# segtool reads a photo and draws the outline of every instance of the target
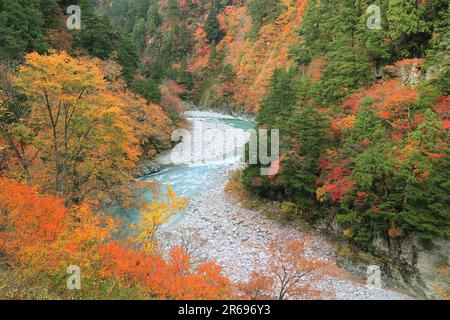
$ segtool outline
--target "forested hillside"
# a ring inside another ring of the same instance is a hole
[[[117,0],[119,1],[99,1],[100,10],[124,32],[132,37],[140,51],[142,65],[140,71],[142,77],[135,85],[158,99],[161,95],[152,91],[156,83],[168,83],[161,89],[163,100],[167,92],[177,92],[171,88],[169,79],[174,80],[182,91],[181,98],[190,100],[203,107],[212,108],[224,107],[247,112],[257,112],[274,69],[287,67],[293,63],[289,53],[292,47],[300,38],[297,33],[307,1],[241,1],[237,0],[137,1]]]
[[[119,242],[113,234],[115,224],[100,211],[105,202],[133,205],[129,187],[138,166],[171,146],[170,135],[175,126],[183,122],[183,115],[189,104],[201,108],[255,115],[257,128],[280,129],[280,171],[274,176],[260,176],[260,165],[248,165],[240,179],[248,197],[277,202],[288,221],[304,220],[313,226],[325,224],[348,256],[355,257],[354,252],[371,253],[389,267],[401,269],[403,287],[422,293],[410,276],[420,274],[420,252],[439,252],[439,262],[430,267],[433,290],[448,298],[448,262],[450,169],[449,164],[450,97],[449,56],[450,10],[445,0],[58,0],[0,0],[0,211],[0,295],[25,298],[64,297],[65,264],[82,259],[88,275],[86,282],[95,289],[88,298],[173,298],[204,299],[233,297],[232,285],[213,261],[194,268],[186,252],[177,248],[168,259],[162,259],[153,242],[155,223],[186,207],[185,200],[169,191],[165,200],[147,208],[147,222],[135,231],[140,234],[132,241]],[[81,30],[66,29],[67,6],[81,6]],[[372,14],[366,10],[375,3],[380,9],[380,28],[367,27]]]
[[[205,262],[194,267],[185,249],[175,247],[165,260],[154,248],[154,230],[162,221],[187,205],[187,199],[176,196],[170,189],[160,202],[142,203],[133,194],[132,190],[156,188],[134,180],[139,163],[151,160],[160,151],[171,147],[170,135],[178,118],[170,118],[163,107],[147,97],[142,97],[133,90],[139,63],[139,56],[133,41],[127,34],[114,27],[105,16],[97,15],[94,3],[84,0],[77,2],[81,8],[82,25],[80,30],[69,30],[66,26],[66,7],[74,1],[40,0],[0,0],[0,282],[0,299],[202,299],[225,298],[231,294],[229,281],[220,274],[220,267],[213,262]],[[136,228],[132,241],[119,236],[120,222],[100,211],[111,204],[142,208],[142,225]],[[67,273],[83,271],[82,284],[75,281],[71,285],[85,290],[68,290]]]
[[[244,174],[244,183],[250,192],[272,199],[283,199],[285,210],[290,217],[299,217],[315,222],[328,221],[333,233],[350,244],[388,260],[387,265],[396,265],[404,274],[403,281],[414,288],[416,280],[411,280],[423,262],[420,252],[438,248],[438,262],[428,268],[445,270],[448,264],[449,208],[449,75],[448,26],[449,14],[447,1],[380,1],[382,23],[380,31],[367,29],[365,10],[371,1],[329,1],[325,2],[309,1],[298,32],[300,39],[289,51],[293,64],[280,69],[273,74],[268,92],[261,101],[261,108],[257,116],[260,127],[277,128],[281,129],[281,170],[276,177],[260,178],[258,166],[249,167]],[[352,256],[354,251],[346,245],[341,249],[343,254]]]
[[[448,196],[449,184],[448,168],[449,91],[448,64],[448,5],[443,1],[429,1],[415,5],[408,1],[386,1],[380,3],[385,16],[381,30],[367,29],[365,10],[370,1],[341,1],[321,3],[310,1],[305,12],[298,32],[301,39],[291,50],[292,65],[277,70],[273,75],[268,93],[262,100],[258,118],[259,126],[281,129],[283,156],[280,175],[273,179],[262,179],[254,175],[254,167],[246,171],[245,180],[249,188],[262,195],[287,199],[295,204],[295,210],[313,219],[336,213],[338,222],[345,226],[344,234],[353,241],[371,250],[371,240],[379,232],[387,234],[394,239],[414,233],[431,246],[433,236],[448,237]]]
[[[173,80],[186,90],[182,97],[204,107],[228,108],[255,113],[260,128],[276,128],[281,130],[281,171],[274,177],[260,177],[258,166],[251,166],[244,172],[244,182],[248,190],[262,197],[284,201],[291,214],[312,221],[334,217],[348,241],[371,252],[375,251],[374,238],[385,237],[394,243],[415,235],[426,248],[432,248],[434,239],[449,237],[449,164],[448,160],[449,110],[449,54],[448,50],[449,10],[447,1],[413,1],[405,0],[375,1],[381,10],[381,29],[369,29],[366,24],[371,14],[365,11],[374,1],[308,1],[304,0],[194,1],[135,1],[119,0],[101,3],[103,11],[137,42],[142,60],[142,73],[147,84]]]

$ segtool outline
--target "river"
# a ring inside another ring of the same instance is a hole
[[[192,140],[185,144],[180,145],[175,148],[184,149],[189,142],[190,152],[184,157],[179,157],[175,149],[159,158],[157,162],[164,165],[164,169],[157,173],[143,179],[143,181],[157,181],[162,185],[171,186],[177,195],[185,197],[191,200],[201,197],[210,190],[225,183],[228,178],[220,172],[237,168],[243,161],[243,148],[248,139],[248,132],[255,125],[250,121],[217,113],[192,111],[186,113],[185,116],[191,127],[190,133]],[[227,144],[224,140],[230,132],[234,135],[239,137],[233,146],[226,146],[217,151],[217,144]],[[185,212],[176,215],[168,222],[168,226],[172,227],[177,223],[181,223]],[[196,135],[195,130],[202,130],[201,136]]]
[[[155,174],[142,178],[143,181],[157,181],[164,186],[172,186],[177,194],[190,198],[190,205],[186,210],[176,215],[162,228],[160,239],[164,249],[173,246],[185,246],[194,260],[199,262],[213,259],[222,266],[224,273],[233,281],[246,281],[252,273],[268,262],[267,250],[270,242],[285,236],[301,239],[306,235],[292,226],[286,226],[267,218],[260,212],[248,210],[231,200],[224,190],[230,172],[242,166],[242,154],[233,150],[243,146],[248,138],[248,132],[253,126],[252,122],[216,113],[193,111],[187,113],[186,117],[191,124],[191,130],[183,133],[195,138],[197,130],[210,131],[214,133],[201,143],[194,146],[195,139],[185,139],[172,151],[159,157],[157,161],[164,165],[163,170]],[[337,299],[404,299],[409,297],[392,290],[367,288],[364,281],[341,269],[340,275],[317,284],[318,288],[325,288],[334,292]],[[313,234],[313,246],[311,250],[319,257],[332,261],[336,256],[335,246],[319,234]],[[128,223],[136,222],[140,214],[133,210],[115,212]],[[230,137],[231,133],[239,135],[241,139],[235,139],[235,144],[222,148],[223,140]],[[151,194],[147,193],[147,197],[151,202]]]

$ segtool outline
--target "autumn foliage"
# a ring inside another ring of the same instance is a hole
[[[253,273],[248,281],[239,284],[238,290],[242,298],[250,300],[270,299],[287,300],[313,299],[324,298],[332,298],[332,293],[320,288],[320,282],[326,280],[326,278],[336,274],[336,269],[328,261],[320,261],[310,252],[312,243],[310,238],[306,237],[301,240],[290,239],[286,236],[272,242],[268,249],[268,262],[267,266]]]
[[[272,73],[279,68],[289,67],[293,62],[288,55],[288,48],[300,40],[296,32],[301,22],[307,0],[297,0],[295,1],[281,1],[285,9],[275,22],[264,25],[259,31],[257,40],[253,41],[248,36],[252,26],[252,19],[249,14],[246,6],[228,6],[218,17],[222,29],[225,33],[225,38],[217,45],[217,51],[225,56],[223,63],[231,66],[236,78],[230,83],[219,84],[213,89],[217,92],[224,92],[220,86],[228,86],[227,91],[232,93],[231,103],[237,108],[244,108],[250,112],[257,112],[260,107],[260,101],[264,95]]]
[[[150,254],[146,255],[133,250],[128,250],[116,243],[111,243],[101,248],[99,253],[103,261],[104,265],[101,271],[101,275],[114,277],[126,285],[144,285],[153,297],[157,299],[183,299],[187,300],[200,299],[224,299],[230,296],[230,284],[228,280],[221,275],[221,270],[219,266],[211,262],[203,263],[195,271],[190,263],[190,259],[187,253],[181,248],[175,248],[170,251],[168,260],[164,260],[158,256]]]
[[[0,181],[0,203],[2,214],[0,224],[8,227],[2,228],[0,243],[0,247],[2,251],[9,254],[13,254],[21,261],[26,262],[28,254],[40,248],[47,251],[50,245],[56,241],[61,233],[63,233],[66,229],[65,221],[66,217],[66,210],[61,199],[55,196],[40,197],[36,191],[16,181],[3,178]]]
[[[332,0],[157,0],[79,1],[83,12],[83,29],[78,31],[67,30],[64,17],[65,1],[49,0],[19,1],[3,0],[0,7],[0,293],[7,297],[181,299],[224,299],[232,297],[231,285],[214,262],[193,263],[184,249],[174,248],[163,256],[156,236],[161,226],[188,203],[169,189],[163,199],[158,198],[143,207],[140,220],[131,228],[131,239],[118,237],[118,223],[99,209],[109,205],[136,205],[135,186],[148,187],[134,181],[137,167],[171,146],[170,137],[175,125],[181,124],[190,102],[205,108],[217,108],[255,114],[257,128],[281,130],[280,156],[270,177],[261,176],[259,165],[250,165],[230,183],[243,195],[261,196],[282,203],[290,218],[334,223],[344,240],[365,251],[379,255],[376,240],[385,239],[391,247],[382,261],[398,260],[415,270],[419,248],[410,261],[403,261],[403,240],[418,240],[424,250],[431,249],[436,238],[449,239],[449,146],[450,112],[448,61],[448,4],[443,1],[378,0],[383,12],[382,29],[370,29],[366,24],[368,1]],[[334,273],[327,262],[317,260],[310,251],[310,243],[284,238],[268,247],[268,265],[239,285],[238,292],[244,299],[303,299],[328,297],[327,293],[313,285]],[[66,267],[79,264],[83,272],[83,287],[90,289],[73,294],[65,290]],[[445,287],[436,290],[446,298]]]
[[[39,272],[51,275],[60,274],[64,278],[66,268],[71,265],[79,265],[83,273],[84,285],[88,286],[91,280],[107,282],[112,279],[126,288],[138,288],[141,298],[170,299],[226,299],[231,294],[229,281],[222,275],[220,267],[213,262],[206,262],[194,268],[187,253],[182,248],[173,248],[170,252],[167,260],[156,254],[148,253],[138,249],[133,249],[130,244],[122,243],[112,240],[112,232],[116,225],[112,219],[92,210],[87,206],[65,208],[62,199],[54,196],[41,195],[31,187],[13,180],[2,178],[0,182],[0,212],[2,213],[0,221],[0,252],[7,255],[10,267],[19,267],[33,275]],[[64,296],[68,294],[64,288],[65,282],[56,290]]]
[[[122,188],[129,179],[131,171],[142,157],[153,156],[170,141],[171,124],[169,119],[158,105],[152,105],[130,92],[120,78],[120,68],[114,62],[103,62],[97,59],[87,58],[73,58],[66,53],[53,51],[49,56],[32,53],[26,56],[25,63],[20,67],[16,76],[6,76],[13,79],[11,85],[16,92],[28,98],[22,105],[8,105],[15,97],[5,97],[5,106],[2,110],[2,135],[10,153],[8,164],[10,173],[15,171],[31,185],[36,185],[73,203],[80,203],[87,199],[106,199],[126,197],[126,190]],[[17,121],[9,121],[13,117]]]
[[[166,223],[168,222],[171,217],[178,212],[185,209],[190,201],[184,197],[177,196],[171,187],[167,187],[167,191],[162,200],[157,189],[153,190],[153,201],[144,206],[143,210],[141,212],[141,218],[138,226],[132,225],[131,228],[136,231],[131,241],[135,243],[146,253],[153,253],[157,250],[159,245],[157,237],[158,230]]]
[[[111,219],[100,214],[96,214],[86,205],[70,208],[66,208],[61,198],[49,195],[41,195],[34,189],[26,185],[13,180],[2,178],[0,182],[0,208],[2,212],[1,222],[2,228],[0,235],[0,251],[9,256],[13,265],[18,265],[33,272],[44,272],[57,271],[72,264],[76,264],[83,268],[88,276],[92,271],[92,263],[101,242],[106,241],[111,237],[110,230],[115,225]]]

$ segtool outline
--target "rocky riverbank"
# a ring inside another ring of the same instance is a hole
[[[136,170],[135,175],[137,177],[141,177],[146,176],[159,172],[162,168],[162,166],[158,163],[148,163],[141,166]]]
[[[252,272],[258,270],[258,266],[268,263],[267,248],[272,240],[282,237],[287,233],[293,238],[302,239],[305,235],[290,226],[284,226],[277,222],[269,219],[259,213],[245,209],[231,202],[224,190],[225,184],[230,170],[235,169],[235,166],[224,166],[216,171],[215,184],[208,193],[192,200],[189,208],[178,221],[162,234],[163,243],[167,245],[184,245],[190,251],[193,257],[202,261],[212,259],[218,262],[223,268],[225,274],[232,280],[237,282],[247,280]],[[329,279],[323,283],[316,284],[320,287],[326,287],[335,293],[336,299],[354,299],[359,300],[380,299],[384,300],[399,299],[409,299],[406,295],[387,289],[371,289],[365,286],[364,281],[349,274],[342,269],[340,274],[337,278]],[[312,251],[322,259],[333,260],[336,255],[334,248],[327,240],[319,235],[313,235],[313,244]],[[208,179],[213,177],[203,177]]]

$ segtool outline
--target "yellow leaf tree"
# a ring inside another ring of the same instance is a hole
[[[189,202],[187,198],[183,197],[177,196],[172,188],[168,186],[166,194],[161,198],[155,188],[153,194],[154,200],[146,205],[144,209],[141,213],[141,219],[137,227],[132,226],[132,229],[136,229],[136,237],[132,240],[143,250],[147,253],[152,253],[160,247],[156,236],[161,226],[168,222],[171,217],[176,213],[186,208]]]
[[[144,156],[154,156],[161,148],[170,147],[171,122],[159,105],[149,105],[145,100],[131,92],[120,78],[120,68],[114,62],[85,57],[74,58],[65,52],[52,51],[47,55],[32,53],[26,55],[24,63],[19,67],[15,76],[11,76],[11,86],[20,95],[26,97],[26,101],[15,109],[22,110],[20,117],[11,117],[10,107],[13,103],[0,103],[0,138],[8,148],[11,169],[9,173],[13,177],[15,171],[31,185],[38,186],[41,190],[64,198],[67,204],[79,204],[88,200],[126,200],[130,198],[130,190],[127,186],[138,161]],[[4,82],[10,76],[0,77],[0,84]]]

